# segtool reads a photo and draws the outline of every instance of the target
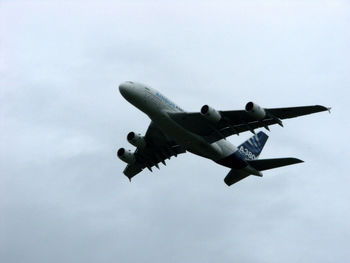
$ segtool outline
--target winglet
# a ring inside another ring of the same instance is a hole
[[[327,110],[330,114],[331,112],[332,107],[327,107]]]

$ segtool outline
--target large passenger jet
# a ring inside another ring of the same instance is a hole
[[[268,137],[263,131],[256,133],[254,129],[261,128],[268,130],[270,125],[277,124],[283,127],[282,120],[319,112],[331,110],[321,105],[283,108],[263,108],[252,102],[247,103],[244,110],[226,111],[218,111],[207,105],[202,106],[199,112],[187,112],[156,90],[144,84],[128,81],[119,85],[120,92],[125,99],[147,115],[152,120],[145,135],[130,132],[127,136],[128,142],[137,147],[134,152],[120,148],[117,152],[118,157],[127,164],[124,174],[130,179],[147,167],[151,171],[154,166],[158,168],[161,161],[165,166],[165,160],[187,151],[211,160],[231,169],[223,181],[229,186],[251,175],[263,177],[261,171],[303,162],[295,158],[258,159]],[[247,131],[253,132],[254,136],[236,148],[226,138],[232,135]]]

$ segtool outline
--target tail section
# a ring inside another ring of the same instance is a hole
[[[246,141],[238,147],[239,150],[246,160],[252,160],[257,159],[261,152],[268,138],[268,135],[261,131]]]
[[[231,156],[235,157],[237,160],[241,160],[242,164],[241,166],[227,166],[232,168],[230,172],[227,175],[224,180],[227,185],[230,186],[247,177],[250,175],[262,176],[261,171],[299,163],[304,161],[294,158],[284,158],[266,159],[262,159],[258,160],[258,158],[268,138],[268,137],[265,133],[261,131],[242,144],[238,147],[240,154],[235,154]],[[246,166],[243,165],[245,162]]]
[[[232,169],[227,175],[224,180],[225,183],[229,186],[230,186],[249,176],[250,174],[247,172],[242,170],[238,170]]]
[[[249,165],[247,168],[252,169],[259,172],[265,170],[272,169],[284,166],[300,163],[304,162],[303,161],[296,158],[278,158],[274,159],[270,159],[252,160],[247,160],[247,161]],[[227,175],[224,180],[227,185],[230,186],[247,177],[252,174],[254,174],[251,170],[245,169],[231,169],[231,170]]]

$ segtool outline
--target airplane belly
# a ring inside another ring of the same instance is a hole
[[[174,140],[188,151],[195,154],[206,158],[213,159],[218,159],[222,155],[220,146],[219,148],[216,143],[210,144],[205,141],[201,136],[194,134],[185,129],[171,119],[165,114],[161,114],[157,116],[152,116],[152,121],[156,123],[163,132],[170,138]]]

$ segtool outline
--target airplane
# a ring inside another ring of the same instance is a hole
[[[254,129],[263,128],[270,131],[269,126],[277,124],[283,127],[282,120],[324,111],[330,112],[330,108],[319,105],[283,108],[263,108],[253,102],[247,102],[244,110],[224,111],[219,111],[207,105],[202,106],[199,112],[187,112],[156,90],[147,85],[137,82],[127,81],[119,84],[119,90],[122,96],[129,102],[147,115],[152,120],[144,136],[134,132],[127,133],[127,141],[137,148],[134,152],[121,147],[117,152],[117,156],[128,165],[123,172],[129,180],[146,168],[151,171],[154,166],[159,169],[159,163],[166,165],[165,160],[188,151],[192,153],[211,160],[231,169],[224,179],[225,183],[230,186],[251,175],[262,177],[262,171],[303,162],[301,159],[292,158],[258,159],[268,137],[263,131],[256,133]],[[238,135],[247,131],[251,132],[255,135],[237,147],[231,144],[226,138],[234,134]]]

